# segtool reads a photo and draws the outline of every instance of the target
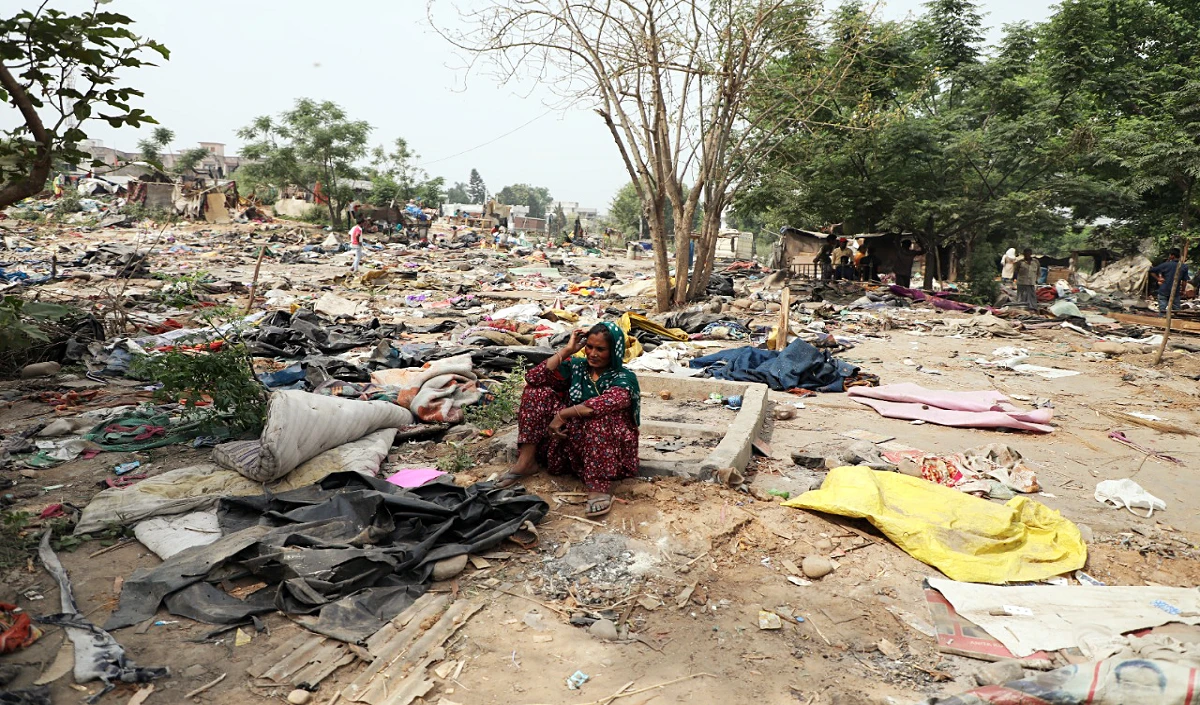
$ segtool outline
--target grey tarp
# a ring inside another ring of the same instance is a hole
[[[119,607],[105,627],[111,629],[131,626],[151,617],[165,599],[169,612],[213,623],[237,623],[252,615],[276,609],[292,615],[308,615],[300,621],[314,631],[343,641],[360,642],[422,595],[436,561],[457,555],[487,551],[518,530],[525,521],[540,522],[549,508],[539,497],[482,483],[463,488],[443,481],[408,490],[354,473],[336,473],[314,485],[275,495],[222,499],[218,510],[225,537],[213,544],[185,550],[152,569],[141,569],[124,582]],[[252,578],[270,585],[243,602],[213,586],[241,578]]]

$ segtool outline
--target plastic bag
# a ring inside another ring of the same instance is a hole
[[[1146,518],[1150,518],[1155,510],[1165,510],[1166,505],[1165,501],[1152,495],[1132,479],[1125,478],[1118,480],[1108,480],[1098,483],[1095,493],[1095,499],[1100,502],[1117,508],[1126,508],[1136,515],[1140,516],[1134,509],[1147,508]]]

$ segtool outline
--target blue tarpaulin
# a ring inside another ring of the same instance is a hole
[[[824,392],[844,392],[844,379],[857,373],[858,368],[836,358],[801,339],[795,339],[782,351],[773,351],[748,346],[722,351],[692,360],[689,364],[692,368],[705,369],[713,378],[726,380],[764,383],[774,390],[783,391],[798,388]]]

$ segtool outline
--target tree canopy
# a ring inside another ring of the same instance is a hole
[[[100,11],[101,2],[96,1],[89,11],[73,15],[40,4],[36,10],[20,10],[0,19],[0,100],[10,105],[21,116],[15,127],[0,130],[0,209],[43,190],[55,161],[72,165],[90,162],[90,156],[79,147],[86,136],[85,123],[97,118],[117,128],[156,122],[141,109],[132,107],[131,100],[144,94],[132,87],[119,84],[123,72],[152,64],[145,58],[155,54],[164,59],[170,58],[166,47],[131,31],[132,19],[122,14]]]
[[[735,199],[734,212],[763,221],[774,230],[785,224],[811,228],[843,222],[847,232],[896,231],[911,233],[929,247],[951,247],[965,262],[974,248],[1033,245],[1053,252],[1078,241],[1074,234],[1090,223],[1112,221],[1096,243],[1134,252],[1148,236],[1164,244],[1195,218],[1200,165],[1200,5],[1182,0],[1065,0],[1045,24],[1009,24],[995,47],[983,46],[981,12],[972,0],[931,0],[920,16],[896,23],[867,16],[858,1],[839,7],[822,42],[818,61],[846,66],[842,82],[822,87],[821,111],[803,128],[780,134],[753,186]],[[795,80],[796,91],[811,87],[800,74]],[[777,58],[786,69],[789,56]]]
[[[237,133],[246,143],[242,154],[249,162],[243,167],[252,178],[282,186],[294,186],[311,194],[327,206],[331,222],[338,223],[342,213],[355,195],[348,181],[361,177],[363,173],[357,164],[367,156],[367,143],[371,127],[364,121],[351,121],[340,106],[329,101],[319,102],[306,98],[297,99],[294,108],[275,117],[261,116]]]
[[[538,218],[544,218],[548,207],[553,203],[553,199],[548,188],[544,187],[536,187],[522,183],[507,185],[493,196],[500,203],[507,205],[526,205],[529,209],[529,217]]]
[[[482,177],[476,169],[472,169],[470,175],[467,190],[469,198],[469,203],[478,204],[482,204],[487,200],[488,192]]]

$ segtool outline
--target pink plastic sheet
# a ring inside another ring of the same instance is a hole
[[[419,487],[445,474],[444,472],[434,468],[408,468],[401,470],[386,478],[386,482],[405,488],[412,488]]]
[[[1012,405],[1004,394],[993,390],[964,392],[929,390],[915,384],[905,383],[872,388],[855,386],[849,390],[848,395],[869,406],[885,417],[908,420],[918,420],[950,427],[985,428],[1006,428],[1049,434],[1054,428],[1048,425],[1053,413],[1050,408],[1023,412]]]

